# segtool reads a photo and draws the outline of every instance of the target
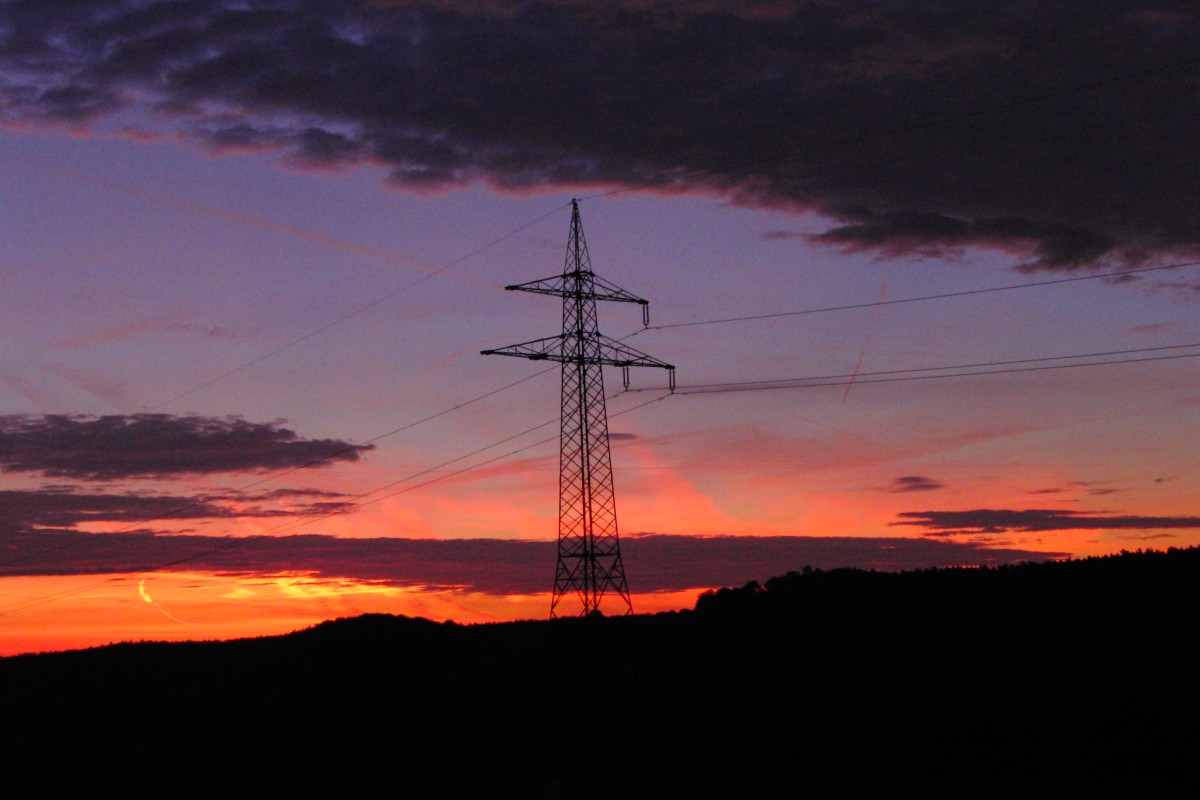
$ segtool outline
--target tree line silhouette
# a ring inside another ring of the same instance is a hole
[[[1176,549],[1054,563],[897,573],[809,569],[702,594],[691,611],[619,618],[568,619],[466,626],[378,614],[339,620],[286,636],[225,642],[123,644],[83,651],[0,659],[0,739],[11,795],[70,795],[114,787],[145,793],[302,792],[305,796],[500,797],[725,797],[750,793],[831,797],[1090,797],[1114,792],[1162,798],[1191,796],[1196,784],[1193,743],[1200,702],[1189,654],[1200,609],[1200,549]]]

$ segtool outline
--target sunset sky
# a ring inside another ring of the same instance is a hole
[[[601,307],[601,330],[677,367],[678,393],[669,397],[661,370],[607,375],[618,511],[635,611],[691,607],[697,592],[811,566],[891,569],[1014,561],[1200,544],[1197,449],[1200,439],[1200,159],[1200,16],[1192,2],[986,4],[664,0],[506,2],[257,0],[12,0],[0,4],[0,625],[0,654],[142,639],[220,638],[285,632],[329,618],[376,610],[469,622],[546,616],[556,536],[558,378],[544,363],[481,356],[478,351],[558,333],[557,299],[503,291],[504,286],[560,273],[575,197],[598,275],[650,301],[651,329],[631,305]],[[1041,285],[909,302],[896,301],[1020,285]]]

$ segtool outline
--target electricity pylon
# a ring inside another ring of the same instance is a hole
[[[643,311],[643,325],[649,325],[648,302],[596,276],[592,271],[576,199],[572,201],[572,218],[563,274],[504,288],[562,297],[562,334],[481,352],[485,355],[504,355],[561,362],[560,475],[558,554],[550,617],[560,616],[560,602],[573,595],[579,602],[581,617],[600,612],[601,601],[610,592],[620,596],[626,614],[632,614],[632,606],[620,552],[602,366],[621,366],[625,388],[629,385],[629,367],[655,367],[669,370],[669,386],[674,390],[674,367],[599,333],[596,300],[640,304]]]

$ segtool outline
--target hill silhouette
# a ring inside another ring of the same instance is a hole
[[[123,644],[83,651],[0,659],[4,780],[11,796],[72,796],[112,789],[144,796],[297,792],[303,796],[495,797],[562,798],[785,796],[854,797],[1190,797],[1196,785],[1193,744],[1200,703],[1190,652],[1200,608],[1200,550],[1187,549],[988,569],[938,569],[901,573],[809,569],[700,596],[693,611],[607,619],[574,619],[467,626],[380,614],[338,620],[287,636],[227,642]]]

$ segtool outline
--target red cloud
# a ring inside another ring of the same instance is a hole
[[[444,540],[393,538],[354,539],[315,535],[236,538],[189,535],[77,534],[54,532],[24,532],[4,535],[10,557],[0,562],[0,575],[87,574],[145,571],[167,564],[171,570],[241,573],[309,572],[320,577],[373,581],[394,585],[457,589],[499,595],[528,594],[548,591],[556,544],[551,541],[477,539]],[[891,571],[945,565],[1008,563],[1066,555],[907,538],[793,537],[638,535],[624,537],[623,553],[631,590],[640,593],[743,584],[748,580],[765,578],[807,565],[819,568],[856,567]],[[52,549],[57,542],[70,546]]]

